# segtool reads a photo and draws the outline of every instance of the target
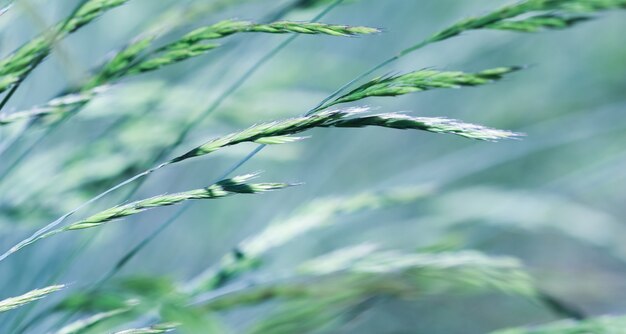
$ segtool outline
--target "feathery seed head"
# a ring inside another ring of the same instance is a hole
[[[396,96],[416,92],[439,88],[458,88],[462,86],[474,86],[487,84],[500,79],[505,75],[520,69],[522,67],[513,66],[511,67],[501,67],[490,69],[475,73],[468,73],[456,71],[421,70],[401,75],[376,78],[364,84],[350,92],[336,99],[332,102],[322,107],[323,109],[333,105],[360,100],[369,97]]]
[[[22,295],[15,297],[8,298],[0,301],[0,312],[3,312],[14,309],[29,303],[45,297],[50,294],[57,291],[63,289],[66,285],[53,285],[40,289],[36,289]]]
[[[461,21],[433,35],[426,40],[406,50],[401,54],[407,54],[428,44],[445,40],[458,35],[466,31],[481,29],[512,30],[520,32],[533,32],[542,29],[556,29],[565,28],[589,18],[587,17],[568,17],[563,14],[572,13],[587,13],[615,9],[626,8],[626,0],[527,0],[505,6],[479,17],[471,17]],[[536,14],[540,14],[516,21],[508,20],[527,14]]]
[[[291,186],[291,184],[279,183],[258,183],[254,184],[245,183],[257,175],[255,174],[248,174],[223,180],[205,188],[178,193],[161,195],[150,198],[111,208],[98,213],[78,222],[74,223],[63,228],[63,230],[73,230],[89,228],[98,226],[110,221],[139,213],[152,208],[174,205],[184,201],[198,199],[212,199],[224,197],[236,194],[251,194],[260,193],[285,188]]]
[[[522,32],[536,32],[547,29],[564,29],[579,23],[590,20],[592,18],[585,16],[566,16],[558,14],[548,14],[544,15],[540,15],[531,17],[521,20],[514,20],[516,21],[509,20],[501,21],[490,25],[489,28],[499,30],[508,30]]]
[[[290,136],[316,127],[358,127],[375,126],[398,129],[413,129],[439,133],[445,133],[454,134],[468,138],[483,140],[496,140],[516,137],[521,135],[508,131],[494,129],[444,118],[413,117],[396,113],[389,113],[373,115],[362,115],[369,109],[364,107],[343,109],[327,110],[304,116],[255,125],[245,130],[214,139],[193,149],[186,153],[171,160],[171,164],[195,157],[206,155],[222,148],[245,142],[250,142],[278,144],[293,142],[300,138]],[[452,80],[456,80],[456,85],[473,85],[486,83],[498,78],[504,73],[510,72],[512,68],[497,68],[471,75],[473,78],[459,77],[466,74],[459,72],[452,75]],[[447,83],[439,83],[435,85],[452,85],[449,79]]]
[[[91,0],[86,3],[77,11],[75,16],[68,21],[64,28],[65,32],[69,33],[73,32],[98,17],[103,13],[108,10],[119,6],[127,2],[129,0]]]
[[[91,0],[82,5],[70,18],[55,25],[51,32],[38,36],[22,46],[16,51],[4,59],[0,61],[0,93],[4,91],[21,80],[44,59],[47,57],[54,43],[92,21],[108,10],[123,4],[129,0]]]
[[[153,71],[165,66],[180,62],[203,54],[220,46],[219,44],[211,43],[203,43],[201,44],[195,44],[183,46],[176,46],[170,49],[165,50],[161,53],[155,56],[149,58],[131,67],[126,73],[130,75]]]
[[[22,111],[21,111],[0,115],[0,126],[35,117],[39,117],[49,115],[57,115],[64,114],[84,105],[93,99],[94,97],[107,91],[112,86],[105,85],[77,93],[72,93],[50,100],[47,104]]]
[[[132,63],[139,57],[142,52],[148,48],[156,37],[156,35],[149,35],[135,40],[117,52],[104,64],[87,84],[82,89],[86,89],[107,83],[114,79],[121,77],[127,74]]]
[[[172,47],[180,47],[185,44],[195,43],[204,40],[221,38],[235,33],[248,32],[277,33],[323,34],[335,36],[347,36],[369,34],[377,33],[380,30],[374,28],[359,26],[350,26],[309,22],[278,21],[266,24],[256,24],[252,22],[246,21],[225,20],[210,26],[199,28],[186,35],[176,44]]]
[[[461,122],[456,120],[442,117],[412,117],[407,115],[395,113],[388,113],[361,117],[342,120],[333,125],[337,127],[352,127],[377,126],[398,129],[417,129],[437,133],[442,133],[453,134],[472,139],[494,141],[522,136],[522,134],[509,131],[490,128],[474,124]]]

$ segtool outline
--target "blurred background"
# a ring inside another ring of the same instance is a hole
[[[308,132],[306,141],[268,147],[240,168],[235,174],[262,171],[259,181],[304,182],[301,186],[266,194],[196,202],[143,249],[116,276],[164,276],[181,283],[212,266],[242,241],[259,233],[271,223],[293,217],[306,208],[311,215],[324,215],[319,201],[341,204],[357,195],[403,188],[423,190],[425,195],[397,204],[333,215],[331,225],[294,238],[264,255],[262,266],[249,277],[276,277],[308,260],[337,249],[364,243],[409,252],[431,249],[477,250],[490,255],[519,257],[542,290],[589,315],[626,313],[626,207],[626,72],[625,13],[609,12],[567,30],[526,34],[498,31],[473,31],[423,49],[383,69],[378,75],[428,68],[471,72],[498,66],[529,65],[493,85],[453,90],[438,90],[392,98],[380,98],[357,102],[383,112],[405,111],[418,116],[444,116],[527,134],[520,140],[485,142],[423,132],[382,129],[321,129]],[[3,250],[106,188],[139,171],[164,147],[169,146],[190,116],[205,109],[257,61],[290,36],[261,34],[238,34],[222,41],[223,47],[196,58],[151,73],[126,79],[95,99],[75,117],[58,127],[0,182],[0,240]],[[257,123],[302,114],[338,87],[384,59],[464,17],[487,13],[508,1],[408,0],[357,0],[338,6],[320,21],[383,28],[382,34],[350,38],[301,36],[273,58],[197,127],[172,156],[182,153],[208,140]],[[290,1],[249,0],[213,1],[164,1],[132,0],[58,43],[50,57],[27,78],[4,109],[9,112],[40,105],[81,80],[109,54],[143,32],[158,26],[166,13],[192,7],[192,16],[162,39],[167,42],[196,27],[231,18],[262,21],[274,18],[308,21],[320,12],[325,5],[291,8]],[[101,279],[121,257],[161,226],[178,208],[156,209],[97,229],[59,235],[21,252],[0,265],[0,296],[7,297],[49,284],[50,280],[71,284],[66,293]],[[494,291],[480,294],[445,293],[419,298],[385,298],[372,302],[347,326],[338,326],[329,332],[364,333],[481,333],[507,327],[548,322],[561,317],[544,306],[510,294]],[[206,186],[256,146],[244,144],[161,170],[149,177],[132,199]],[[72,11],[76,1],[17,0],[0,18],[0,47],[3,57]],[[252,325],[278,304],[224,315],[223,322],[238,332]],[[46,129],[42,125],[26,132],[0,159],[0,169],[5,169]],[[77,218],[122,202],[128,190],[122,189],[78,213]],[[22,311],[0,315],[0,332],[10,333]],[[20,131],[20,124],[0,128],[0,140],[7,141]],[[55,321],[48,320],[26,332],[42,333]],[[26,318],[46,307],[38,305]]]

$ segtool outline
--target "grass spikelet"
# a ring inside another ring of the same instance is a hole
[[[25,247],[30,245],[38,241],[63,232],[97,227],[111,221],[139,213],[154,208],[174,205],[188,200],[205,199],[215,199],[229,196],[237,194],[255,194],[285,188],[291,186],[290,184],[280,183],[245,183],[257,175],[253,174],[249,174],[223,180],[205,188],[197,189],[179,193],[167,194],[133,202],[128,204],[113,207],[93,215],[85,219],[57,229],[34,235],[18,244],[2,255],[0,258],[3,259]]]
[[[626,1],[622,0],[527,0],[511,5],[505,6],[492,12],[482,16],[469,18],[461,21],[435,34],[423,42],[402,52],[405,54],[420,48],[425,45],[447,39],[458,35],[466,31],[480,29],[513,30],[523,32],[534,32],[538,27],[545,28],[566,27],[582,20],[567,21],[568,19],[556,13],[545,13],[553,11],[574,12],[583,12],[587,13],[615,9],[626,8]],[[553,18],[552,22],[542,21],[541,16],[528,18],[516,22],[506,21],[527,14],[532,13],[547,14]],[[527,28],[534,25],[534,29],[521,29],[524,24]],[[511,29],[512,25],[520,29]],[[556,23],[555,20],[560,22]]]
[[[322,34],[334,36],[349,36],[378,33],[378,29],[360,26],[351,26],[310,22],[281,21],[265,24],[258,24],[246,21],[225,20],[210,26],[199,28],[183,36],[180,40],[165,47],[166,50],[173,49],[182,49],[188,46],[202,41],[222,38],[236,33],[251,32],[257,32],[281,34],[288,33],[311,34]]]
[[[564,29],[572,26],[576,24],[590,20],[590,17],[584,16],[566,16],[558,14],[548,14],[544,15],[539,15],[520,20],[511,20],[496,22],[488,27],[492,29],[503,30],[508,30],[520,32],[536,32],[548,29]]]
[[[63,22],[58,23],[51,32],[36,37],[0,62],[0,93],[4,91],[21,80],[49,54],[53,45],[59,40],[89,23],[108,10],[120,6],[129,0],[90,0],[77,9],[73,16]]]
[[[334,127],[357,127],[376,126],[397,129],[414,129],[437,133],[453,134],[472,139],[494,141],[514,138],[520,136],[521,134],[509,131],[490,128],[474,124],[460,122],[456,120],[440,117],[412,117],[407,115],[394,113],[381,114],[346,119],[333,124]]]
[[[578,12],[589,12],[602,11],[616,9],[626,9],[626,1],[624,0],[560,0],[561,1],[551,0],[558,3],[558,8],[565,11]]]
[[[350,26],[318,23],[312,22],[298,22],[282,21],[266,24],[257,24],[246,21],[225,20],[209,26],[199,28],[185,35],[176,41],[160,48],[151,55],[128,70],[128,74],[136,74],[154,70],[164,66],[179,62],[202,54],[219,46],[219,44],[211,43],[206,43],[206,41],[223,38],[238,33],[250,32],[280,34],[290,33],[305,34],[321,34],[341,37],[376,33],[380,31],[374,28],[358,26]]]
[[[105,12],[111,9],[122,5],[129,0],[90,0],[80,7],[80,8],[76,13],[62,28],[62,33],[71,33],[94,20]]]
[[[4,312],[20,307],[24,305],[43,298],[52,293],[60,290],[66,287],[63,285],[55,285],[44,288],[33,290],[20,296],[8,298],[0,301],[0,312]]]
[[[61,115],[70,112],[76,108],[84,105],[98,95],[108,90],[109,86],[101,86],[90,90],[86,90],[82,92],[68,94],[51,100],[44,105],[21,111],[0,115],[0,126],[36,117],[40,117],[54,115]]]
[[[443,118],[412,117],[396,113],[390,113],[365,116],[360,116],[368,108],[352,108],[352,109],[324,111],[305,116],[256,125],[240,132],[234,133],[215,139],[171,160],[174,163],[191,158],[208,154],[224,147],[235,145],[244,142],[280,143],[298,140],[295,138],[285,141],[284,137],[302,132],[317,127],[347,127],[354,128],[372,126],[400,129],[414,129],[438,133],[447,133],[480,140],[495,140],[515,137],[519,135],[508,131],[493,129]],[[281,140],[275,141],[278,136]]]
[[[137,38],[132,42],[114,54],[111,59],[104,63],[97,72],[82,89],[88,89],[102,85],[110,82],[125,75],[132,64],[141,54],[145,50],[150,47],[152,43],[157,36],[154,34],[150,34],[146,36],[141,36]]]
[[[499,67],[475,73],[468,73],[456,71],[421,70],[401,75],[376,78],[364,84],[350,92],[319,108],[319,110],[338,104],[355,101],[371,97],[394,96],[440,88],[458,88],[464,86],[475,86],[487,84],[500,79],[505,75],[521,69],[521,67]]]
[[[255,194],[284,188],[290,185],[283,183],[262,183],[250,184],[246,182],[256,175],[250,174],[224,180],[205,188],[178,193],[158,196],[130,203],[125,205],[114,207],[67,226],[63,230],[75,230],[95,227],[114,220],[139,213],[152,208],[174,205],[187,200],[204,199],[213,199],[220,198],[237,194]]]

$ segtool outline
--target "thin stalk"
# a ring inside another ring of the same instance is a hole
[[[2,261],[25,246],[31,243],[38,238],[60,224],[75,213],[81,209],[114,191],[136,180],[162,168],[170,164],[170,162],[166,162],[136,175],[120,183],[98,195],[69,212],[60,217],[51,223],[38,230],[29,237],[23,240],[17,244],[0,256],[0,261]]]
[[[17,89],[21,81],[20,81],[9,90],[0,103],[0,112],[8,102],[13,95]]]

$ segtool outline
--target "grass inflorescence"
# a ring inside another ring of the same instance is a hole
[[[157,196],[108,209],[93,215],[87,218],[60,228],[43,233],[30,238],[12,248],[6,255],[14,253],[25,247],[30,245],[38,241],[63,232],[97,227],[108,222],[145,211],[154,208],[174,205],[188,200],[203,199],[215,199],[238,194],[255,194],[285,188],[291,185],[284,183],[246,183],[256,174],[249,174],[226,179],[218,182],[205,188],[197,189],[184,192]]]
[[[321,34],[341,37],[377,33],[379,29],[358,26],[354,27],[349,26],[318,23],[281,21],[267,24],[257,24],[245,21],[226,20],[210,26],[199,28],[185,35],[178,40],[156,50],[151,56],[128,69],[128,74],[135,74],[154,70],[167,65],[200,55],[219,46],[219,44],[211,43],[206,43],[206,41],[223,38],[238,33],[250,32],[278,34],[292,33],[303,34]]]
[[[107,11],[120,6],[129,0],[90,0],[81,5],[74,14],[68,20],[58,23],[50,32],[40,35],[24,45],[7,57],[0,61],[0,91],[1,93],[20,81],[38,65],[42,60],[48,56],[54,44],[60,39],[86,25]]]
[[[5,299],[0,301],[0,312],[5,312],[17,308],[45,297],[50,294],[58,291],[64,288],[64,285],[55,285],[44,288],[36,289],[28,292],[22,295]]]
[[[520,135],[509,131],[493,129],[473,124],[470,124],[444,118],[428,117],[414,117],[397,113],[388,113],[372,115],[364,114],[369,108],[350,108],[346,109],[329,110],[305,116],[267,123],[256,125],[245,130],[212,140],[182,155],[171,160],[172,163],[179,162],[194,157],[205,155],[225,147],[245,142],[255,142],[265,144],[279,144],[291,142],[302,138],[289,136],[318,127],[358,128],[372,126],[399,129],[413,129],[431,132],[453,134],[469,138],[483,140],[494,140],[512,138]]]
[[[488,84],[501,79],[505,75],[521,69],[521,67],[499,67],[475,73],[468,73],[457,71],[422,70],[400,75],[388,76],[376,78],[341,96],[329,103],[319,108],[322,109],[338,104],[361,100],[370,97],[394,96],[440,88],[458,88],[464,86],[476,86]]]

